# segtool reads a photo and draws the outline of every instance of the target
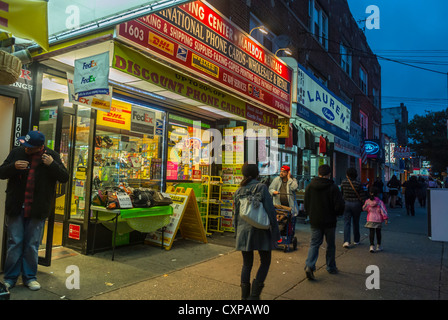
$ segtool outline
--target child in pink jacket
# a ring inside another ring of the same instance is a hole
[[[363,206],[363,211],[367,211],[367,221],[365,227],[370,229],[370,233],[369,237],[370,241],[370,252],[382,251],[381,240],[381,229],[383,220],[387,224],[388,217],[386,209],[384,203],[376,196],[378,193],[378,188],[372,187],[369,191],[369,199],[366,200]],[[375,232],[377,239],[377,244],[375,251],[374,242]]]

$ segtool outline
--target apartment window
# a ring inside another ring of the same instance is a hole
[[[374,139],[379,139],[380,135],[380,126],[374,123],[373,127],[374,135]]]
[[[359,70],[359,86],[363,93],[367,95],[368,93],[368,75],[365,69],[361,66]]]
[[[368,133],[368,118],[366,114],[363,112],[361,111],[359,112],[360,116],[360,123],[362,134],[365,140],[369,138]]]
[[[311,32],[326,49],[328,49],[328,17],[319,5],[316,0],[309,0],[309,19],[310,23],[309,27]]]
[[[342,69],[351,77],[352,69],[352,56],[348,49],[345,45],[341,43],[340,45],[341,65]]]
[[[263,33],[259,30],[258,29],[254,30],[253,31],[250,35],[262,45],[267,49],[271,51],[271,52],[275,52],[279,49],[278,44],[273,41],[276,37],[276,35],[271,32],[266,25],[263,24],[262,21],[255,16],[251,13],[250,16],[249,25],[250,29],[249,30],[262,26],[264,26],[268,33],[267,35]]]
[[[373,99],[373,103],[376,108],[379,108],[379,91],[374,88],[372,88]]]

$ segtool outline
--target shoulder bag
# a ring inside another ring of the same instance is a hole
[[[256,186],[253,191],[245,197],[240,198],[240,217],[245,221],[254,227],[260,229],[269,229],[270,225],[270,221],[267,213],[260,198],[261,198],[259,194],[255,194]]]
[[[350,179],[348,178],[347,178],[352,188],[356,194],[358,198],[358,199],[361,203],[362,204],[363,202],[360,196],[354,187]]]

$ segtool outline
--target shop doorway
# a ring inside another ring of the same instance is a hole
[[[74,111],[70,108],[63,107],[64,99],[55,99],[57,100],[42,101],[39,116],[39,130],[44,134],[46,139],[45,144],[47,147],[52,149],[60,154],[62,162],[66,165],[68,171],[71,172],[71,167],[70,162],[74,120]],[[46,266],[51,266],[52,248],[63,245],[63,232],[64,228],[66,207],[69,203],[68,191],[69,183],[60,183],[58,182],[56,186],[56,194],[53,213],[47,218],[40,248],[39,249],[39,264]]]
[[[0,96],[0,134],[2,138],[2,141],[0,149],[0,165],[5,160],[11,150],[13,126],[13,121],[16,99],[4,96]],[[7,180],[0,180],[0,270],[2,270],[3,264],[3,260],[4,254],[6,250],[6,229],[4,228],[5,214],[5,210],[4,206],[6,197],[6,193],[5,192],[7,184]]]

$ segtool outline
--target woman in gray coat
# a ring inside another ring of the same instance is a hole
[[[280,235],[278,225],[276,218],[276,213],[272,198],[268,191],[267,186],[261,183],[257,180],[259,173],[257,164],[244,164],[242,168],[242,173],[244,177],[239,189],[234,193],[234,205],[235,209],[234,224],[236,236],[236,250],[242,251],[243,263],[241,274],[242,299],[258,300],[268,273],[271,261],[271,251],[275,246],[276,242],[280,239]],[[271,228],[266,230],[255,228],[239,217],[240,207],[240,199],[254,192],[262,199],[263,206],[269,217]],[[254,254],[254,250],[258,250],[260,257],[260,266],[257,272],[256,278],[252,281],[252,292],[250,282],[250,274],[253,266]]]

